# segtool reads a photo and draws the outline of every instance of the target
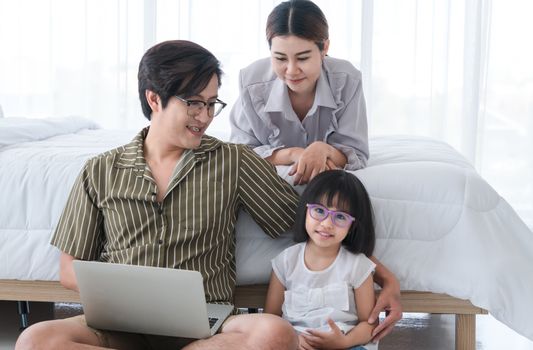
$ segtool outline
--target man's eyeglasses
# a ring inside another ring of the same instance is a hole
[[[187,105],[187,112],[188,116],[192,117],[196,117],[201,113],[203,109],[207,107],[207,112],[209,117],[213,118],[219,114],[224,108],[227,104],[222,101],[218,99],[214,101],[207,102],[199,100],[188,100],[178,96],[174,96],[179,100],[183,102]]]
[[[332,219],[333,224],[339,227],[344,228],[348,227],[355,221],[354,217],[344,212],[340,211],[330,210],[322,205],[318,204],[307,204],[308,212],[311,217],[316,220],[321,221],[325,220],[330,214]]]

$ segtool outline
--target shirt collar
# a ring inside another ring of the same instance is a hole
[[[327,74],[323,65],[322,70],[319,78],[317,82],[317,86],[315,94],[315,103],[317,106],[321,106],[330,108],[335,109],[338,107],[332,92],[330,84],[329,85]]]
[[[193,151],[197,161],[202,160],[205,158],[205,154],[213,151],[222,146],[224,143],[216,138],[212,137],[213,136],[204,135],[202,138],[200,146],[198,148],[191,150]]]
[[[280,112],[288,110],[291,106],[289,98],[287,85],[280,79],[276,78],[273,83],[271,91],[265,106],[265,112]],[[317,82],[314,105],[336,109],[337,107],[330,85],[327,79],[327,74],[323,65],[322,67],[321,73]]]
[[[148,133],[149,127],[146,127],[139,132],[130,143],[125,145],[116,164],[117,167],[122,168],[136,168],[142,171],[145,169],[146,163],[144,156],[144,141]],[[198,148],[192,150],[197,161],[203,160],[205,158],[205,154],[214,150],[221,146],[223,142],[213,137],[206,135],[204,135]]]
[[[144,140],[148,132],[149,126],[143,129],[134,137],[132,141],[124,146],[122,151],[116,163],[115,162],[115,167],[122,168],[135,168],[139,170],[144,170],[146,163],[144,156],[144,150],[143,146]]]
[[[291,105],[288,94],[287,86],[281,79],[277,78],[273,81],[273,85],[265,105],[265,112],[281,112],[288,109]]]

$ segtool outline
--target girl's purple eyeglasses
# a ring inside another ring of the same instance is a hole
[[[344,212],[340,211],[330,210],[322,205],[318,204],[307,204],[308,211],[311,217],[316,220],[321,221],[325,220],[330,214],[332,219],[333,224],[341,228],[345,228],[351,225],[355,221],[354,217]]]

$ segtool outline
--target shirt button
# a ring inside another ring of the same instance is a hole
[[[161,239],[159,239],[158,242],[158,244],[163,244],[163,240]]]

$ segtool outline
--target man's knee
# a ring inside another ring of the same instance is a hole
[[[72,317],[67,319],[46,321],[35,324],[26,329],[19,337],[16,343],[15,350],[56,349],[60,349],[65,348],[74,343],[93,345],[99,345],[100,343],[98,338],[93,331],[84,324],[79,317]]]
[[[251,348],[268,350],[273,349],[297,349],[298,340],[297,335],[291,324],[285,320],[277,316],[268,314],[263,314],[261,320],[257,324],[254,330],[254,336],[250,339],[253,343]]]
[[[15,347],[15,350],[25,350],[48,349],[52,349],[57,348],[59,340],[57,334],[53,330],[53,326],[50,322],[45,321],[33,325],[23,331],[17,340]]]

